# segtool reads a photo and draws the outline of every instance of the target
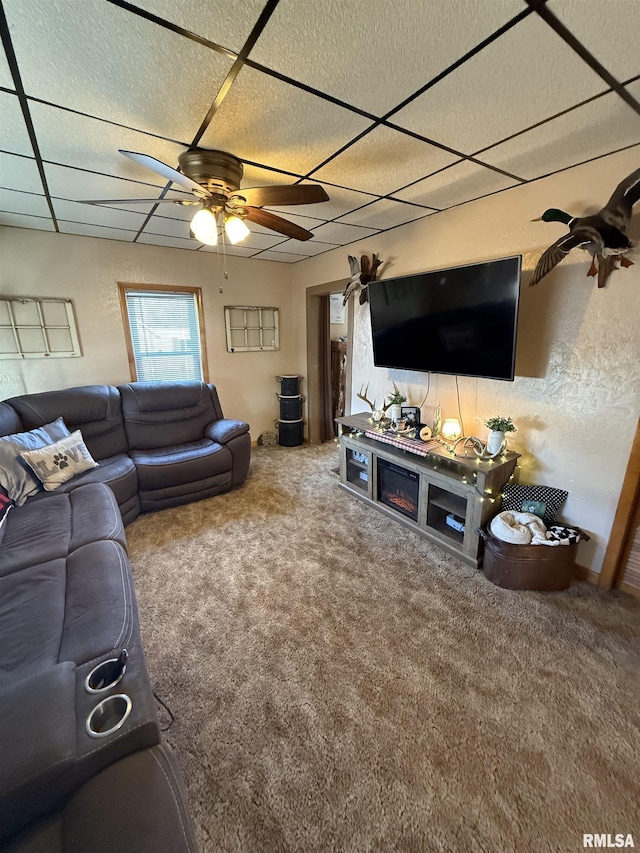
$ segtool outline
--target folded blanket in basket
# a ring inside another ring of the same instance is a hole
[[[511,544],[536,545],[546,545],[555,546],[561,542],[549,539],[546,527],[540,518],[536,514],[525,512],[519,512],[503,511],[494,517],[490,524],[490,531],[496,538]]]

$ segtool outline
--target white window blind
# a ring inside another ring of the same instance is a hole
[[[197,299],[195,294],[187,292],[126,291],[126,300],[137,381],[190,379],[203,380],[203,375]]]

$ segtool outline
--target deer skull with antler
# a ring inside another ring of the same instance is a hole
[[[360,391],[355,395],[360,399],[367,403],[371,409],[372,414],[371,419],[377,422],[383,419],[386,412],[389,407],[389,405],[378,408],[375,401],[369,400],[367,396],[369,384],[368,383],[364,389],[361,387]]]

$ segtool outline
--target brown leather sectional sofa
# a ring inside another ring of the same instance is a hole
[[[50,492],[39,492],[8,512],[0,535],[0,850],[16,853],[164,851],[196,851],[179,769],[161,737],[154,696],[146,668],[124,529],[139,513],[215,495],[243,483],[247,475],[250,456],[249,425],[223,418],[215,387],[197,382],[165,382],[76,388],[15,397],[0,404],[0,437],[39,428],[61,416],[70,431],[78,429],[97,465]]]

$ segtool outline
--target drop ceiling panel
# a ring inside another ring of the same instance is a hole
[[[393,122],[465,153],[472,153],[596,94],[605,90],[607,85],[536,15],[530,15],[484,50],[472,58],[393,117]]]
[[[286,253],[290,253],[294,255],[310,257],[339,247],[335,244],[326,243],[313,240],[307,241],[287,240],[278,246],[278,250]]]
[[[559,19],[582,43],[604,67],[620,81],[627,79],[640,73],[640,18],[637,0],[588,0],[588,14],[585,14],[585,0],[552,0],[548,4],[549,8]]]
[[[211,50],[101,0],[83,0],[81,10],[76,0],[53,0],[47,3],[25,3],[21,0],[9,0],[4,5],[26,94],[96,116],[182,141],[189,141],[198,129],[231,65],[232,61]]]
[[[7,188],[42,194],[43,187],[36,161],[32,159],[0,152],[0,185]]]
[[[381,195],[391,193],[415,179],[417,175],[427,175],[459,159],[448,152],[408,135],[380,125],[315,173],[314,178]]]
[[[292,263],[303,260],[303,256],[293,254],[285,252],[279,252],[275,250],[268,250],[260,253],[257,257],[261,260],[268,260],[283,263]]]
[[[40,230],[51,231],[55,230],[53,223],[50,217],[38,217],[0,211],[0,226],[9,226]]]
[[[245,66],[241,71],[202,139],[202,146],[230,151],[242,159],[303,175],[314,168],[338,147],[347,142],[369,125],[368,121],[345,109]]]
[[[58,220],[58,226],[61,233],[115,240],[126,242],[132,242],[135,236],[135,232],[128,231],[114,228],[99,227],[87,224],[62,220]]]
[[[213,10],[211,0],[191,0],[187,3],[170,0],[136,0],[135,5],[202,37],[237,53],[241,50],[255,23],[264,8],[265,0],[235,0]]]
[[[11,153],[33,156],[34,154],[30,139],[27,131],[19,101],[16,95],[0,92],[0,148]]]
[[[217,254],[222,262],[225,255],[241,257],[251,257],[259,253],[259,250],[241,245],[233,246],[225,246],[224,251],[221,245],[213,246],[209,246],[203,245],[199,251],[208,253]]]
[[[46,163],[44,167],[50,192],[57,197],[71,200],[98,199],[105,199],[152,198],[160,194],[160,188],[144,184],[58,165]],[[143,205],[136,205],[136,210],[143,211],[148,207]]]
[[[615,93],[611,93],[482,153],[480,159],[504,169],[532,179],[583,161],[609,153],[624,146],[640,143],[640,116]],[[627,88],[635,97],[640,99],[640,82]],[[611,127],[615,127],[615,136],[609,133]]]
[[[13,90],[14,90],[14,84],[12,76],[4,51],[0,51],[0,86]]]
[[[56,218],[71,221],[83,223],[95,226],[102,226],[133,231],[133,237],[144,222],[145,216],[143,212],[136,213],[104,206],[82,204],[75,202],[54,198],[52,201]]]
[[[469,161],[463,161],[444,170],[397,193],[398,198],[443,209],[519,184],[517,182],[485,167],[477,165]]]
[[[0,189],[0,210],[8,211],[35,216],[50,217],[50,211],[45,196],[28,193],[7,189]]]
[[[251,229],[251,233],[247,239],[243,241],[241,245],[256,250],[262,250],[271,248],[280,244],[287,239],[284,235],[272,231],[264,232],[258,232],[253,223],[248,223]]]
[[[185,239],[191,239],[189,229],[189,220],[184,220],[167,218],[154,215],[149,221],[145,228],[144,234],[152,234],[161,235]]]
[[[316,238],[323,242],[331,242],[339,245],[353,242],[364,239],[374,234],[379,233],[379,229],[372,229],[355,225],[332,222],[316,228],[314,233]]]
[[[391,199],[383,199],[373,203],[362,209],[346,215],[337,221],[349,223],[355,223],[372,228],[387,229],[432,214],[430,210],[410,204],[401,203]]]
[[[524,10],[519,0],[484,0],[471,4],[466,0],[448,0],[444,2],[417,2],[413,0],[365,0],[366,14],[357,14],[362,7],[342,0],[325,0],[321,3],[304,2],[304,13],[300,15],[300,0],[281,0],[249,58],[340,99],[377,115],[382,115],[423,85],[514,16]]]
[[[196,240],[188,237],[183,239],[176,237],[152,234],[144,232],[137,240],[138,243],[176,248],[180,248],[188,250],[196,250],[202,245]]]
[[[178,156],[185,147],[153,136],[130,130],[96,119],[31,101],[30,110],[39,145],[41,156],[46,160],[61,164],[139,181],[162,187],[168,182],[162,176],[119,153],[119,149],[149,154],[174,168],[178,166]]]

